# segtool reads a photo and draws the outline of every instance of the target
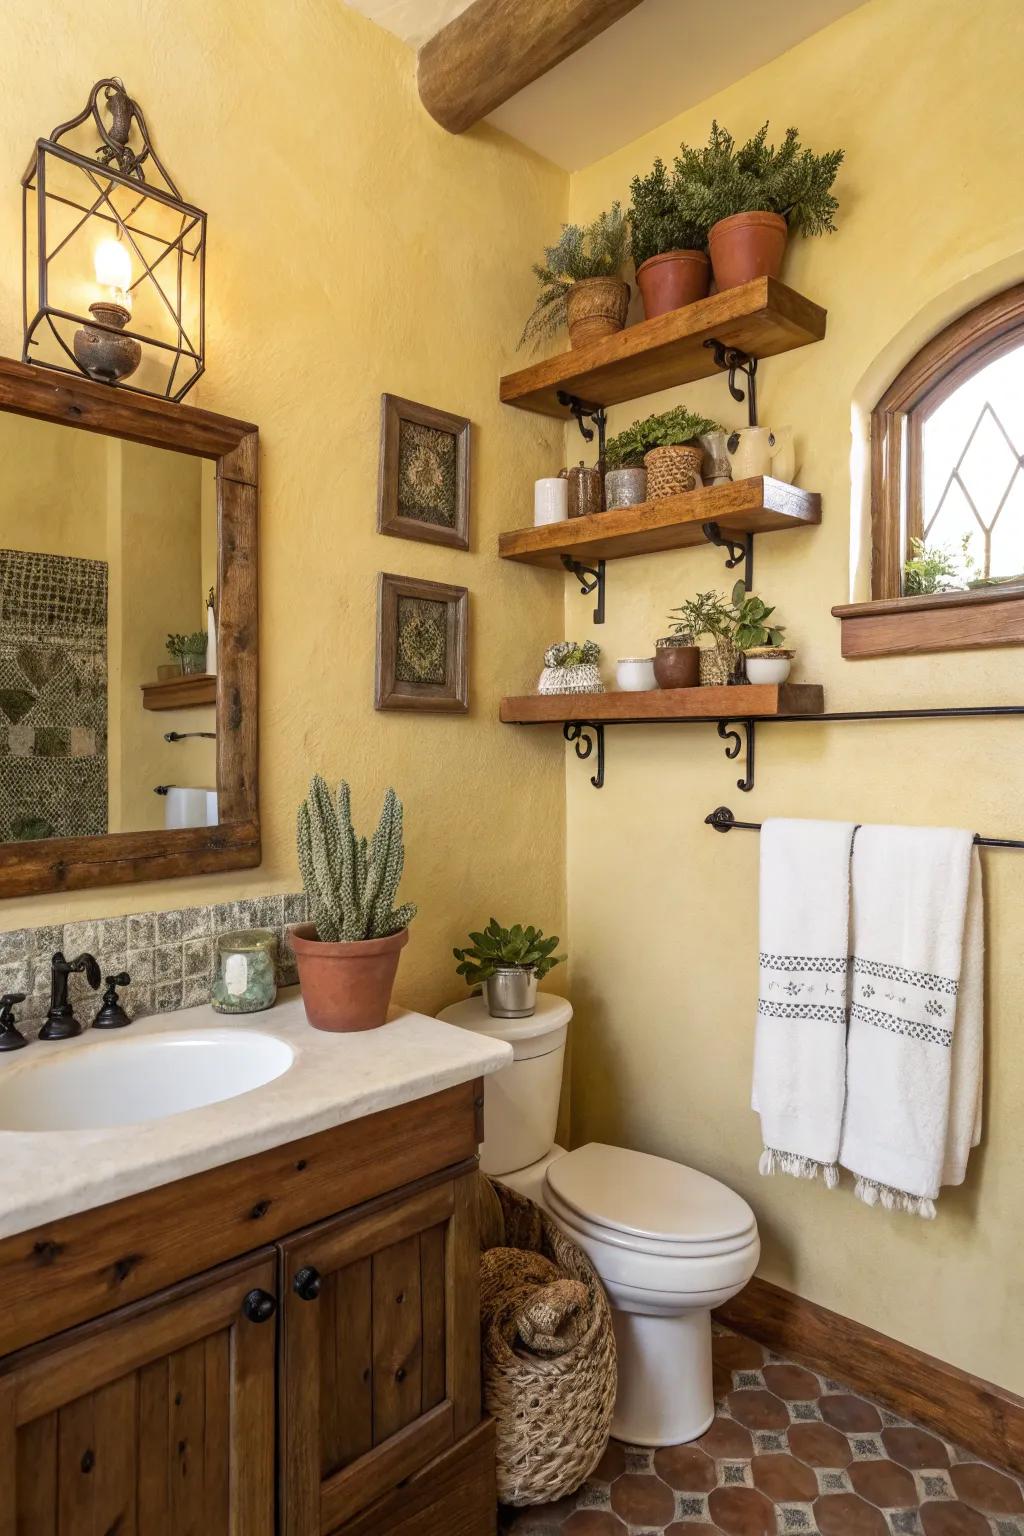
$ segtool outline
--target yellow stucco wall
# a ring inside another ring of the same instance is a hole
[[[79,110],[93,81],[116,71],[142,104],[160,153],[183,191],[208,211],[207,373],[189,401],[258,423],[262,442],[261,583],[261,795],[265,861],[255,871],[0,904],[2,928],[296,888],[293,817],[312,771],[351,778],[359,821],[375,819],[385,787],[393,782],[406,803],[408,858],[403,894],[422,906],[399,975],[398,996],[427,1010],[462,995],[449,948],[493,908],[561,932],[564,913],[564,798],[561,740],[513,734],[497,723],[497,702],[511,675],[536,672],[538,650],[562,625],[562,589],[539,571],[508,572],[494,557],[497,530],[529,519],[531,481],[561,456],[561,428],[499,407],[496,391],[532,297],[531,260],[568,207],[567,175],[488,128],[456,140],[435,126],[418,103],[413,52],[336,0],[283,5],[257,0],[138,0],[97,13],[65,1],[6,0],[3,23],[6,76],[0,114],[0,354],[20,354],[20,178],[35,138]],[[374,532],[380,392],[389,391],[464,414],[473,420],[472,550],[464,553],[379,536]],[[471,711],[467,717],[378,714],[372,708],[376,573],[382,568],[469,587]]]
[[[1022,855],[984,854],[988,924],[986,1133],[963,1189],[944,1194],[934,1224],[865,1207],[844,1190],[757,1176],[758,1123],[749,1106],[757,968],[757,837],[743,832],[723,838],[703,825],[704,815],[723,802],[745,819],[793,815],[969,825],[985,833],[1022,836],[1020,725],[1010,721],[771,726],[760,731],[755,793],[742,795],[712,726],[609,731],[606,789],[595,794],[575,759],[567,763],[571,993],[578,1005],[574,1054],[574,1140],[609,1139],[690,1162],[741,1190],[756,1210],[764,1245],[763,1276],[1017,1391],[1024,1389],[1024,1343],[1016,1326],[1024,1289],[1020,1261],[1024,1070],[1020,1049]],[[784,277],[830,311],[825,343],[764,363],[757,381],[763,423],[794,423],[803,464],[798,483],[823,492],[824,520],[819,530],[764,536],[756,546],[756,581],[800,648],[795,677],[823,682],[831,708],[1002,703],[1021,699],[1019,650],[844,663],[831,604],[867,594],[864,570],[851,557],[851,522],[859,529],[862,501],[851,465],[851,412],[866,406],[929,333],[984,294],[1024,275],[1024,204],[1011,192],[1024,149],[1019,83],[1024,59],[1024,16],[1014,0],[988,0],[981,12],[938,0],[875,0],[736,85],[573,179],[573,215],[589,216],[628,190],[629,176],[686,139],[703,141],[713,115],[743,137],[769,118],[779,135],[793,121],[813,147],[845,146],[839,234],[793,245]],[[731,584],[720,554],[706,549],[627,560],[610,566],[605,658],[649,653],[669,608],[696,591]],[[681,399],[741,426],[744,413],[717,379],[615,409],[610,429]],[[590,633],[589,608],[567,584],[567,632]]]

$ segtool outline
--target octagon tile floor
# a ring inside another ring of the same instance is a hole
[[[903,1419],[831,1379],[780,1358],[752,1340],[716,1327],[714,1342],[716,1418],[708,1433],[692,1444],[652,1450],[613,1442],[583,1489],[556,1504],[501,1512],[498,1530],[509,1536],[770,1536],[1024,1536],[1024,1483]]]

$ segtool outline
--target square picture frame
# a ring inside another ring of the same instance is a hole
[[[375,686],[375,707],[378,711],[409,710],[424,712],[461,713],[468,712],[468,588],[383,572],[378,574]]]
[[[471,422],[466,418],[384,392],[381,398],[381,419],[377,522],[378,533],[469,550]]]

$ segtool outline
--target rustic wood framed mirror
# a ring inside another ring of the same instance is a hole
[[[258,430],[248,423],[0,358],[0,898],[255,867],[261,855],[258,801]],[[159,680],[172,664],[165,645],[168,636],[203,632],[208,588],[215,590],[216,646],[193,671],[196,643],[180,674]]]

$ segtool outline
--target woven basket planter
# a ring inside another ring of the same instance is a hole
[[[710,647],[700,649],[699,676],[701,686],[723,686],[729,684],[736,671],[739,654],[735,646],[727,639],[720,638]]]
[[[566,314],[571,348],[580,347],[620,331],[624,328],[630,297],[630,286],[619,278],[597,277],[580,280],[572,284],[566,295]]]
[[[653,448],[645,454],[644,461],[647,471],[647,496],[650,501],[694,490],[701,486],[701,467],[704,456],[703,450],[697,446],[685,444]]]

